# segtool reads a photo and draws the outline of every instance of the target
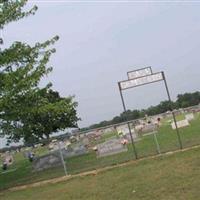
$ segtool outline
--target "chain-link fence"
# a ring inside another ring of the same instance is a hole
[[[138,159],[180,149],[180,145],[178,139],[176,131],[173,124],[173,119],[170,112],[161,115],[150,117],[129,122],[133,140],[133,145],[129,132],[129,128],[127,123],[117,124],[111,126],[85,132],[80,132],[62,141],[53,140],[50,144],[44,146],[40,143],[33,148],[25,148],[16,151],[3,153],[1,154],[0,185],[0,190],[10,187],[27,184],[40,181],[63,176],[67,174],[70,175],[76,174],[114,165],[136,159],[136,154]],[[176,118],[178,123],[181,141],[184,148],[200,144],[200,113],[198,109],[190,109],[185,111],[183,110],[176,111]]]

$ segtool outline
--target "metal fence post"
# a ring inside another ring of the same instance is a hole
[[[65,175],[67,175],[67,171],[65,162],[63,156],[62,150],[61,149],[60,142],[58,142],[58,145],[60,154],[61,160],[64,170]]]

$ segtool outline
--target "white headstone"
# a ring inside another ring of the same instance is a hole
[[[178,121],[177,124],[178,129],[179,128],[186,127],[190,125],[188,120],[185,119],[185,120]],[[177,129],[176,128],[175,124],[173,121],[171,124],[173,130]]]
[[[126,146],[122,144],[120,139],[111,139],[113,140],[109,140],[101,144],[98,144],[97,147],[97,151],[98,149],[97,153],[98,157],[100,157],[116,154],[118,153],[127,151],[127,146]]]
[[[122,134],[124,136],[128,135],[129,133],[129,129],[127,124],[123,125],[121,125],[117,127],[116,128],[119,135]],[[136,138],[137,136],[135,132],[134,128],[132,128],[131,131],[133,138]]]
[[[190,121],[194,119],[194,114],[192,113],[185,115],[186,120]]]

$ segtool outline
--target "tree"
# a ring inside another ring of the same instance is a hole
[[[26,134],[26,140],[33,138],[44,139],[44,137],[48,139],[51,134],[59,131],[64,130],[68,127],[75,128],[77,127],[77,121],[79,120],[77,116],[76,108],[78,103],[73,101],[73,97],[69,97],[65,98],[60,97],[59,93],[52,90],[48,90],[48,91],[41,94],[42,98],[42,99],[45,103],[41,106],[38,106],[38,109],[26,118],[23,118],[23,122],[24,126],[23,128],[28,128],[26,129],[30,131]],[[24,127],[27,126],[29,127]],[[35,134],[34,138],[33,137]]]
[[[167,100],[165,101],[159,102],[161,103],[155,106],[150,106],[149,108],[140,110],[136,110],[130,111],[132,110],[127,110],[126,112],[122,112],[119,116],[115,116],[112,120],[108,121],[106,121],[107,125],[110,125],[123,122],[129,120],[133,120],[141,118],[144,118],[146,114],[150,116],[151,116],[163,113],[171,110],[172,109],[176,109],[183,108],[191,106],[198,105],[200,102],[200,92],[196,92],[192,93],[178,94],[177,99],[175,102],[171,102]],[[81,130],[87,130],[91,128],[98,128],[103,126],[104,124],[105,126],[105,121],[99,123],[83,129]]]
[[[60,37],[56,36],[42,43],[37,43],[33,46],[20,42],[14,42],[9,48],[0,50],[0,127],[1,131],[0,135],[6,135],[11,140],[17,141],[22,138],[26,141],[34,141],[41,138],[47,137],[54,132],[70,127],[76,126],[78,118],[76,115],[76,110],[77,104],[72,97],[65,98],[61,98],[58,92],[51,91],[51,82],[42,88],[39,85],[41,79],[52,71],[52,67],[47,66],[51,55],[55,53],[55,49],[50,48]],[[10,0],[6,1],[1,1],[0,14],[0,28],[4,28],[4,26],[13,21],[15,21],[36,13],[37,7],[35,6],[30,10],[26,12],[22,10],[28,1],[26,0],[17,1]]]
[[[200,92],[195,92],[193,93],[188,93],[182,94],[177,96],[177,102],[180,108],[181,107],[187,107],[196,105],[200,103]]]

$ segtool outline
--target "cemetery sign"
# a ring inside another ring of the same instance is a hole
[[[155,82],[161,81],[165,78],[163,78],[163,73],[161,72],[157,73],[156,73],[142,77],[137,78],[119,82],[120,88],[122,90],[128,89],[131,88],[136,87],[147,84]]]
[[[123,108],[125,113],[127,111],[123,95],[123,90],[124,90],[153,83],[161,81],[164,81],[165,86],[168,97],[168,99],[170,103],[170,105],[172,101],[170,95],[166,79],[164,72],[152,73],[152,72],[151,68],[144,68],[129,72],[128,73],[128,80],[118,82],[118,85],[122,102]],[[181,150],[182,148],[182,143],[180,135],[177,124],[176,118],[174,112],[172,111],[175,127],[177,133],[177,137],[180,145]],[[128,122],[128,127],[133,149],[136,159],[138,158],[136,149],[133,138],[131,132],[131,128],[129,123]],[[171,105],[171,110],[173,109]]]
[[[145,76],[150,75],[152,74],[152,70],[151,67],[147,67],[137,70],[127,72],[128,79],[133,79]]]

